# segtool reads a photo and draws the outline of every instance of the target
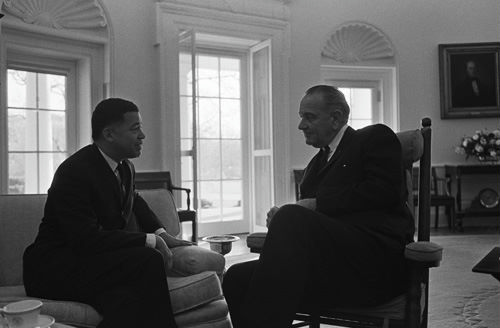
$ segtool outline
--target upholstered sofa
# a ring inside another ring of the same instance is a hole
[[[46,195],[0,195],[0,307],[8,303],[28,298],[22,284],[22,257],[24,250],[35,238],[43,213]],[[207,271],[186,276],[168,277],[172,305],[178,327],[194,327],[198,328],[213,327],[231,327],[227,305],[222,295],[220,280],[221,272],[215,272]],[[96,327],[102,317],[90,306],[82,303],[41,299],[44,303],[42,313],[53,316],[57,322],[78,327]],[[167,189],[141,190],[143,196],[158,216],[166,226],[169,233],[176,235],[180,233],[179,221],[171,193]],[[188,246],[175,249],[174,266],[182,264],[185,271],[191,271],[196,272],[196,261],[192,255],[199,250],[198,246]],[[221,267],[223,271],[224,261]],[[57,270],[57,266],[52,269]]]

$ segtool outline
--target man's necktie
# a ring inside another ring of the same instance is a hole
[[[321,169],[327,164],[329,155],[330,154],[330,150],[329,146],[325,146],[327,147],[322,148],[320,152],[318,160],[319,160],[318,167],[320,169]]]
[[[125,162],[121,161],[117,167],[117,170],[119,174],[119,182],[122,199],[123,200],[124,200],[126,195],[127,175],[126,171],[127,169]]]

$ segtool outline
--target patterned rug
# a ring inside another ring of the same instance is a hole
[[[431,240],[445,247],[443,261],[440,267],[431,270],[430,277],[430,284],[429,327],[444,328],[500,328],[500,283],[490,275],[471,272],[472,267],[494,247],[500,245],[500,236],[496,234],[490,235],[456,235],[435,237]]]

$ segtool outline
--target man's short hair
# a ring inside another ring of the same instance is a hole
[[[122,122],[124,118],[124,114],[128,112],[139,112],[138,108],[135,104],[130,101],[124,99],[118,98],[107,98],[109,99],[102,100],[96,107],[92,114],[91,122],[92,132],[92,138],[94,141],[100,138],[105,127],[111,124],[115,123]]]
[[[346,101],[343,93],[334,86],[326,85],[317,85],[308,89],[305,94],[307,96],[317,94],[321,95],[327,108],[331,110],[340,109],[343,115],[345,121],[347,123],[350,112],[349,106]]]

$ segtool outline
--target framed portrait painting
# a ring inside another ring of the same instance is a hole
[[[440,95],[441,99],[441,119],[461,118],[500,117],[500,71],[499,67],[500,49],[500,42],[496,43],[443,44],[439,44]]]

